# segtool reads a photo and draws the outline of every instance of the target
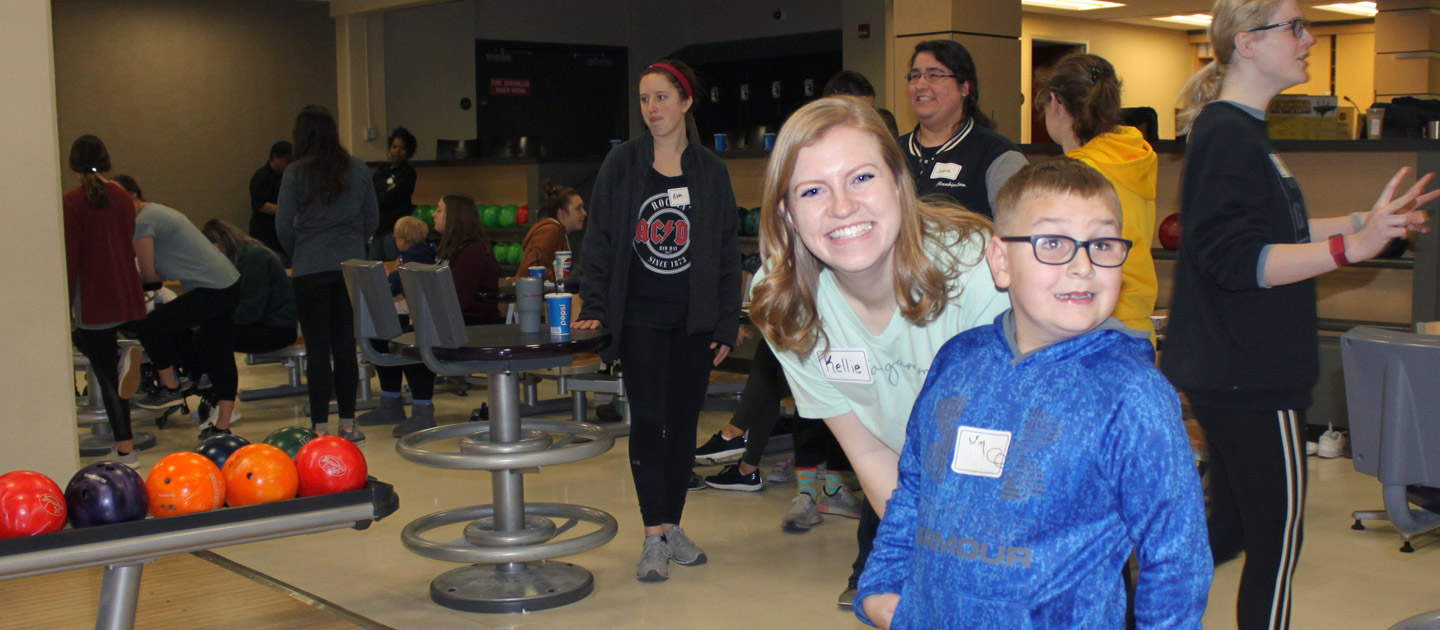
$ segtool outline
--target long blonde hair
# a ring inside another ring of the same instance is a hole
[[[762,282],[754,287],[750,312],[752,320],[776,348],[803,354],[815,348],[822,335],[815,301],[819,274],[826,266],[804,244],[782,210],[800,150],[815,143],[834,128],[854,128],[871,136],[879,145],[885,164],[898,188],[901,224],[893,249],[895,297],[903,317],[912,324],[921,325],[938,317],[952,296],[950,280],[957,275],[961,264],[978,264],[980,260],[961,261],[956,253],[964,242],[987,235],[993,229],[988,219],[950,203],[918,200],[901,149],[874,108],[850,97],[835,97],[816,100],[793,113],[781,129],[766,169],[760,230],[760,252],[768,271]]]
[[[1235,38],[1238,34],[1265,25],[1284,0],[1217,0],[1212,10],[1213,20],[1209,28],[1209,35],[1213,56],[1212,60],[1188,80],[1182,88],[1176,104],[1181,111],[1177,115],[1177,133],[1188,134],[1197,116],[1204,107],[1218,98],[1226,74],[1235,60]],[[1254,33],[1255,37],[1265,37],[1267,30]]]

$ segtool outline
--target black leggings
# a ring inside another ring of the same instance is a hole
[[[117,328],[97,329],[88,329],[78,328],[72,331],[72,341],[76,347],[89,361],[99,387],[102,401],[116,441],[127,441],[133,439],[130,416],[129,400],[121,399],[118,392],[118,373],[119,351],[116,334]],[[140,369],[140,365],[134,365],[131,369]]]
[[[1255,628],[1287,629],[1290,617],[1292,578],[1301,549],[1307,473],[1306,466],[1303,410],[1238,410],[1191,405],[1196,419],[1207,434],[1211,496],[1208,523],[1209,541],[1216,565],[1243,551],[1246,555],[1240,582],[1237,604],[1237,627],[1243,630]]]
[[[337,270],[303,275],[292,278],[300,327],[306,342],[307,356],[306,376],[312,425],[328,422],[329,401],[334,394],[340,418],[354,418],[358,385],[358,367],[351,309],[342,273]]]
[[[795,423],[793,434],[795,454],[795,467],[800,468],[814,468],[822,463],[826,463],[828,472],[850,472],[854,470],[838,441],[823,421],[802,419]]]
[[[232,316],[241,296],[238,283],[223,289],[194,288],[164,304],[159,305],[135,328],[154,368],[160,370],[176,366],[191,351],[197,365],[187,366],[209,374],[217,401],[235,401],[238,375],[232,350],[233,338]]]
[[[779,363],[768,344],[762,341],[756,348],[750,371],[739,403],[739,407],[729,423],[747,432],[746,451],[741,460],[752,466],[758,466],[771,436],[779,419],[780,402],[790,391]]]
[[[431,400],[433,396],[436,375],[422,363],[400,366],[375,366],[375,370],[379,378],[382,392],[400,392],[402,385],[402,377],[409,382],[413,400]],[[389,353],[390,349],[387,341],[371,340],[372,345],[377,351]]]
[[[680,523],[686,498],[693,459],[699,412],[702,408],[714,356],[708,335],[689,335],[683,327],[659,328],[627,324],[623,328],[623,342],[619,353],[632,421],[629,443],[631,468],[644,526],[649,527]]]

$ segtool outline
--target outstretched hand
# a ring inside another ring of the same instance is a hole
[[[1399,170],[1386,185],[1367,217],[1361,229],[1352,235],[1347,243],[1347,255],[1353,260],[1367,260],[1377,255],[1393,238],[1406,237],[1409,231],[1428,232],[1427,213],[1419,208],[1440,196],[1440,189],[1425,191],[1425,187],[1434,177],[1433,173],[1422,176],[1400,197],[1394,197],[1395,192],[1410,168],[1406,167]]]
[[[583,330],[595,330],[601,328],[601,323],[597,320],[589,319],[591,320],[579,320],[575,321],[571,324],[572,329]]]

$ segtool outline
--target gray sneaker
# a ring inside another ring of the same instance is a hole
[[[360,426],[370,426],[396,424],[406,420],[404,400],[400,397],[382,397],[378,406],[367,412],[356,417],[356,424]]]
[[[672,527],[664,536],[667,545],[671,556],[678,565],[691,566],[705,564],[708,559],[706,555],[685,533],[677,524]]]
[[[138,449],[135,449],[128,453],[122,455],[118,453],[118,450],[112,448],[111,453],[113,456],[113,460],[124,464],[132,468],[136,468],[139,466]]]
[[[135,406],[151,410],[162,410],[184,404],[187,395],[183,389],[168,389],[161,387],[159,391],[134,401]]]
[[[842,485],[832,494],[822,491],[822,497],[819,504],[819,512],[854,519],[859,519],[861,515],[861,503],[849,489]]]
[[[357,427],[346,428],[342,426],[336,435],[349,441],[358,446],[364,444],[366,437],[364,433]]]
[[[434,405],[417,405],[411,406],[411,414],[409,418],[398,424],[392,432],[393,436],[399,438],[421,430],[435,427],[434,412]]]
[[[641,557],[637,565],[636,574],[637,580],[644,582],[660,582],[668,579],[668,567],[671,557],[671,550],[660,535],[645,536]]]
[[[809,493],[800,493],[792,501],[791,507],[782,520],[782,529],[787,532],[798,533],[806,532],[814,526],[823,522],[823,518],[820,514],[814,498]]]

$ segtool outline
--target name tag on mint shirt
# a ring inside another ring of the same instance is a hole
[[[668,189],[668,199],[670,206],[676,208],[691,205],[688,187],[680,187],[676,188]]]
[[[873,383],[867,351],[863,349],[852,349],[832,348],[818,356],[818,360],[822,374],[827,380],[839,382],[864,383]]]

